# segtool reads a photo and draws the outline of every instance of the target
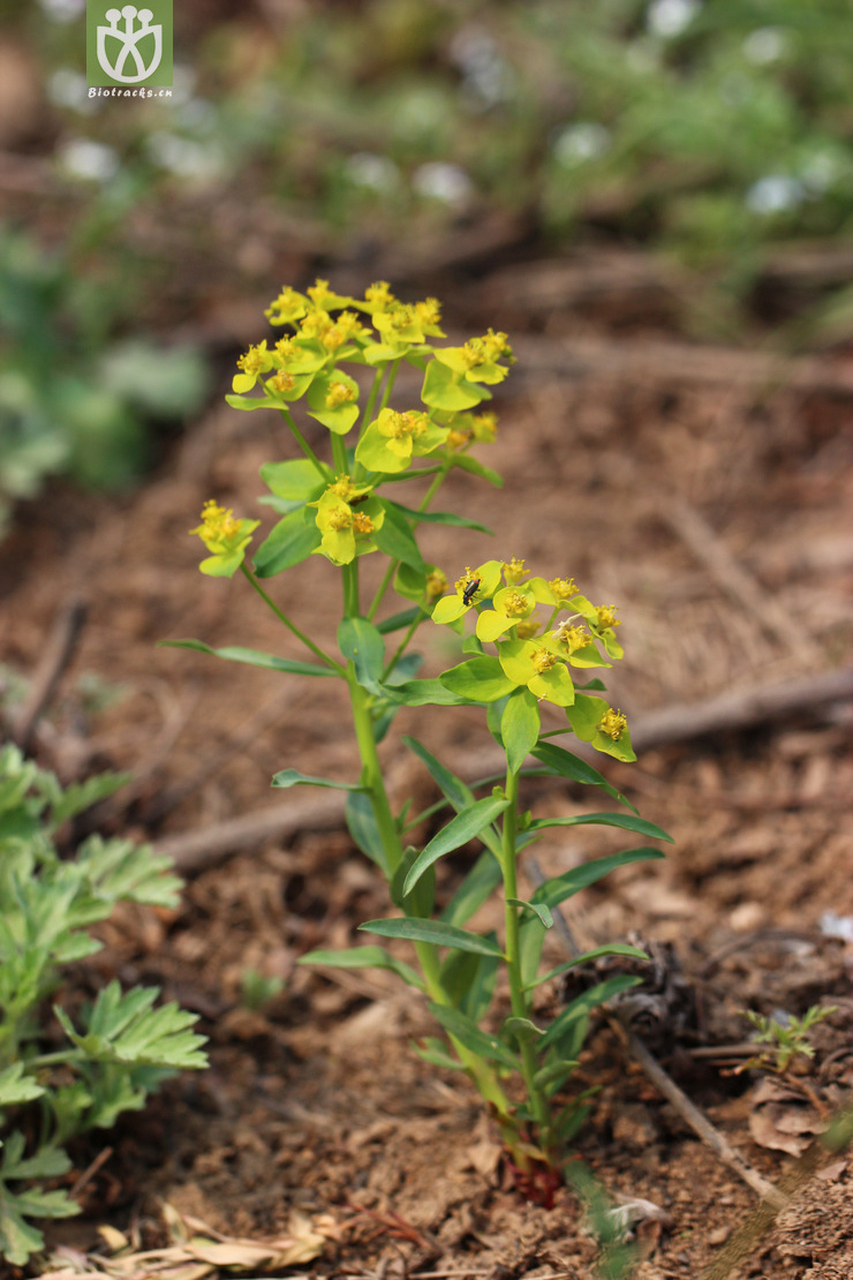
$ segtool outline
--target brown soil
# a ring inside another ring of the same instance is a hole
[[[148,1109],[99,1140],[113,1151],[84,1189],[86,1216],[51,1235],[91,1249],[100,1221],[138,1230],[143,1245],[162,1239],[162,1200],[229,1235],[260,1239],[285,1233],[296,1208],[327,1236],[321,1255],[301,1269],[315,1275],[589,1278],[598,1248],[574,1192],[564,1187],[550,1210],[521,1199],[469,1083],[421,1063],[409,1041],[432,1031],[422,1003],[385,973],[307,970],[295,962],[308,948],[353,945],[357,923],[389,910],[384,888],[341,826],[249,848],[192,876],[177,915],[127,909],[102,930],[107,946],[87,967],[84,983],[153,981],[201,1015],[212,1053],[210,1071],[170,1083]],[[638,385],[602,375],[580,383],[549,376],[500,403],[500,439],[483,457],[507,479],[501,492],[457,474],[440,505],[485,521],[497,538],[433,527],[424,532],[425,553],[454,574],[488,556],[524,556],[534,572],[573,575],[590,596],[620,604],[627,658],[611,681],[612,700],[634,718],[645,710],[839,665],[848,639],[853,465],[849,399],[756,386],[685,387],[674,373]],[[688,1095],[765,1177],[778,1182],[853,1082],[853,947],[821,932],[823,913],[852,914],[848,731],[836,708],[754,730],[645,752],[633,767],[602,763],[605,773],[676,840],[665,862],[628,867],[573,900],[570,925],[583,944],[640,936],[661,959],[679,999],[653,1002],[637,1030]],[[38,752],[67,778],[103,766],[131,769],[138,779],[132,806],[103,820],[141,838],[161,840],[270,805],[269,776],[286,765],[344,780],[356,776],[356,754],[334,682],[304,681],[155,645],[160,639],[195,636],[212,645],[239,644],[302,656],[241,580],[214,581],[197,574],[198,542],[186,536],[207,496],[254,515],[258,465],[289,450],[272,419],[213,408],[143,491],[121,503],[57,490],[24,510],[1,552],[3,661],[31,672],[61,608],[79,591],[90,605],[82,643],[38,738]],[[853,1174],[845,1157],[826,1159],[762,1236],[756,1195],[701,1141],[632,1059],[624,1034],[603,1019],[590,1039],[571,1090],[600,1086],[576,1150],[610,1194],[623,1198],[639,1253],[636,1280],[701,1276],[748,1221],[740,1276],[831,1278],[853,1275]],[[788,1097],[761,1099],[759,1073],[731,1074],[739,1054],[707,1050],[747,1039],[743,1008],[800,1015],[821,1002],[838,1008],[814,1033],[815,1059],[796,1062]],[[398,739],[412,733],[460,772],[491,743],[481,717],[456,708],[404,710],[383,748],[398,795],[431,790]],[[274,596],[311,633],[333,636],[337,606],[335,571],[317,558],[273,581]],[[676,529],[685,508],[699,514],[756,587],[753,606],[737,602]],[[542,843],[535,853],[546,875],[621,846],[598,828]],[[528,798],[539,814],[598,808],[578,791],[536,782]],[[241,979],[248,968],[284,980],[284,991],[258,1014],[241,1003]],[[81,676],[93,672],[121,695],[97,713],[84,700]],[[428,672],[449,664],[440,633],[423,629]],[[440,890],[447,893],[469,859],[461,856],[443,868]],[[188,793],[154,821],[157,804],[191,781]],[[81,1168],[101,1150],[89,1141],[76,1154]]]

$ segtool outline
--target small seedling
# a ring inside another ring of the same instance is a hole
[[[780,1075],[786,1072],[794,1058],[800,1054],[813,1059],[815,1051],[809,1037],[811,1029],[837,1011],[837,1006],[811,1006],[801,1018],[781,1012],[768,1016],[746,1009],[743,1014],[756,1029],[753,1040],[765,1046],[757,1055],[741,1066],[738,1070],[759,1069],[768,1070]]]
[[[125,779],[120,775],[103,775],[63,789],[52,774],[27,761],[14,745],[0,749],[0,1163],[0,1256],[19,1267],[43,1244],[43,1235],[30,1220],[73,1216],[80,1208],[63,1189],[42,1190],[34,1182],[59,1179],[72,1168],[64,1147],[73,1136],[94,1128],[110,1129],[123,1111],[142,1109],[148,1094],[179,1069],[206,1067],[202,1038],[191,1029],[197,1019],[173,1003],[155,1007],[158,989],[137,987],[123,993],[117,980],[107,984],[89,1006],[71,1014],[60,1004],[67,967],[101,949],[88,927],[108,917],[119,900],[175,907],[181,882],[169,871],[169,860],[127,840],[90,836],[71,857],[59,858],[52,837],[65,821],[115,791]]]
[[[619,866],[664,856],[648,843],[583,864],[545,881],[524,898],[519,880],[520,855],[550,828],[600,823],[654,841],[671,839],[636,810],[594,767],[556,742],[572,732],[583,744],[623,762],[635,760],[626,716],[600,696],[598,672],[622,658],[615,606],[592,603],[560,565],[554,576],[533,576],[519,558],[453,566],[451,577],[423,557],[416,536],[425,523],[490,532],[467,516],[433,509],[434,498],[450,473],[460,471],[500,488],[502,480],[472,453],[495,438],[496,416],[483,408],[514,362],[507,335],[492,330],[459,346],[441,345],[440,306],[434,298],[406,305],[383,282],[368,288],[363,299],[339,296],[320,280],[304,294],[285,287],[265,314],[288,333],[270,347],[265,339],[242,355],[228,402],[239,411],[277,410],[302,456],[263,465],[260,476],[271,492],[262,500],[282,517],[245,563],[257,525],[210,499],[195,530],[209,553],[199,566],[204,574],[230,578],[237,572],[307,652],[301,661],[238,646],[214,650],[197,639],[168,642],[303,678],[343,680],[347,688],[362,770],[352,781],[336,782],[285,768],[273,777],[273,787],[339,787],[347,793],[346,818],[354,842],[386,877],[395,914],[359,926],[374,937],[412,943],[418,968],[377,943],[305,955],[302,962],[323,966],[387,968],[424,995],[447,1041],[429,1037],[417,1049],[428,1062],[467,1071],[495,1118],[520,1185],[547,1200],[561,1175],[566,1147],[586,1114],[585,1097],[563,1093],[577,1062],[592,1010],[640,981],[634,976],[615,974],[572,1001],[547,1027],[536,1016],[537,989],[572,966],[604,954],[646,958],[637,948],[614,943],[541,972],[540,959],[556,906]],[[489,730],[506,755],[505,772],[469,783],[452,773],[419,740],[402,739],[434,779],[443,799],[419,814],[392,810],[376,750],[401,706],[481,706]],[[329,634],[313,639],[276,601],[263,583],[313,556],[319,561],[311,589],[326,592],[325,559],[342,579],[342,615],[333,648]],[[521,784],[530,775],[547,775],[599,788],[618,808],[567,817],[535,818],[521,805]],[[409,649],[416,632],[429,621],[458,635],[463,659],[435,678],[418,678],[421,657]],[[449,901],[437,899],[436,863],[475,840],[482,850]],[[395,378],[404,361],[423,375],[419,405],[391,406]],[[496,890],[503,896],[503,931],[470,928],[471,918]],[[328,449],[315,451],[294,414],[297,402],[328,432]],[[447,808],[453,814],[421,849],[406,839],[422,822]],[[369,597],[359,572],[366,555],[385,557],[385,571]],[[501,970],[509,987],[509,1014],[495,993]],[[541,705],[557,710],[557,727],[542,730]],[[358,381],[344,367],[367,374],[364,402]],[[415,497],[399,498],[402,484],[412,486]],[[404,607],[387,607],[392,590]]]

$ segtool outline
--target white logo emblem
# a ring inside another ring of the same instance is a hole
[[[127,84],[137,83],[149,77],[159,66],[162,56],[162,24],[152,25],[153,11],[147,8],[137,10],[136,6],[128,4],[121,9],[111,8],[106,11],[105,16],[108,26],[97,25],[97,59],[103,71],[114,80]],[[137,46],[147,36],[154,36],[154,49],[147,66]],[[124,18],[123,28],[119,28],[119,21]],[[131,65],[131,71],[126,71],[129,60]],[[134,31],[135,19],[140,25]],[[112,62],[110,53],[115,54]]]

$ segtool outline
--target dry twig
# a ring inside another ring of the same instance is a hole
[[[51,700],[61,678],[74,656],[86,618],[87,604],[81,597],[72,596],[52,628],[33,676],[29,693],[14,722],[13,738],[25,752],[29,747],[38,722]]]

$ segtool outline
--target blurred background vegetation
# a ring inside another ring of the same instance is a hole
[[[163,436],[204,404],[217,358],[256,336],[239,305],[272,297],[285,282],[302,287],[320,273],[363,285],[378,276],[420,283],[449,265],[469,281],[505,265],[566,257],[582,265],[603,253],[640,254],[691,282],[666,321],[692,340],[778,342],[790,348],[845,344],[853,332],[853,16],[848,0],[381,0],[175,0],[175,79],[171,101],[90,99],[85,80],[84,0],[2,0],[3,34],[0,40],[0,174],[5,228],[0,239],[0,519],[50,473],[65,470],[83,484],[112,487],[130,484],[157,456]]]

